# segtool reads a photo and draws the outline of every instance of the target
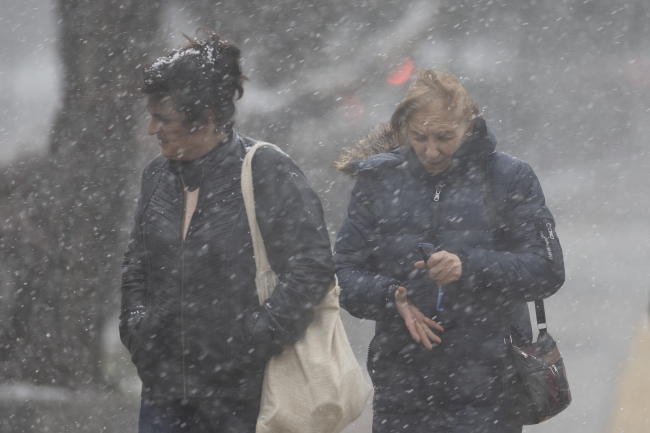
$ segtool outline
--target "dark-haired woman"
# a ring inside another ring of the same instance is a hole
[[[252,162],[257,218],[271,265],[280,280],[271,297],[260,307],[255,284],[256,267],[240,184],[241,163],[248,149],[257,142],[234,131],[235,100],[243,95],[240,51],[235,44],[211,34],[204,40],[192,40],[187,46],[162,57],[144,70],[144,91],[151,116],[148,133],[156,136],[162,153],[144,168],[133,230],[124,261],[120,333],[143,382],[139,432],[254,432],[259,409],[265,361],[299,339],[312,319],[314,306],[318,305],[333,280],[334,272],[329,239],[320,202],[296,164],[285,154],[270,147],[260,148]]]
[[[341,306],[354,316],[376,321],[376,333],[369,346],[368,369],[375,388],[373,432],[500,433],[521,432],[522,427],[509,421],[503,406],[502,366],[505,353],[504,337],[512,332],[517,344],[528,344],[533,337],[526,302],[545,298],[556,292],[564,282],[564,268],[554,220],[545,203],[540,184],[529,165],[506,154],[495,151],[496,139],[460,81],[448,72],[420,70],[389,124],[375,130],[339,161],[340,170],[357,177],[346,218],[336,242],[334,258],[341,291]],[[417,244],[432,243],[437,251],[423,262]]]

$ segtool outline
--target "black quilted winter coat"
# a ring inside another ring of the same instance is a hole
[[[184,202],[182,182],[169,160],[159,155],[145,168],[129,247],[124,259],[120,332],[122,340],[130,352],[143,384],[142,396],[147,399],[214,398],[259,399],[265,362],[301,337],[313,316],[313,308],[320,302],[334,278],[331,248],[320,201],[297,166],[286,154],[269,147],[259,149],[253,160],[253,173],[257,218],[271,265],[280,281],[271,297],[260,308],[255,285],[255,265],[248,222],[244,207],[240,183],[241,165],[246,152],[256,142],[233,131],[232,137],[205,156],[197,206],[184,242],[181,237]]]
[[[476,119],[473,133],[454,154],[450,167],[439,175],[428,174],[411,148],[395,148],[388,128],[371,133],[343,163],[343,170],[357,177],[345,221],[336,240],[334,260],[341,289],[341,306],[354,316],[376,321],[376,333],[370,344],[367,364],[375,388],[374,409],[376,413],[399,414],[427,411],[457,411],[469,407],[486,407],[498,404],[502,393],[502,362],[505,351],[504,339],[510,322],[518,340],[531,341],[531,327],[526,302],[545,298],[556,292],[564,282],[564,264],[553,217],[547,207],[539,182],[529,165],[504,153],[495,152],[496,140],[482,119]],[[398,284],[407,287],[409,299],[427,316],[434,317],[446,330],[441,335],[442,343],[430,351],[413,341],[394,304],[394,293]],[[417,247],[419,242],[428,242],[459,256],[463,265],[461,280],[440,288],[427,276],[427,271],[414,269],[413,264],[421,259]],[[501,227],[492,227],[487,211],[485,182],[488,177]]]

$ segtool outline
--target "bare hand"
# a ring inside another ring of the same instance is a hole
[[[399,313],[405,321],[405,323],[413,339],[417,342],[421,342],[428,350],[432,350],[433,346],[431,341],[440,344],[442,340],[430,329],[434,329],[444,333],[443,327],[431,319],[426,317],[411,303],[407,299],[407,292],[406,288],[400,286],[395,294],[396,305]]]
[[[429,277],[439,285],[444,285],[459,280],[462,275],[462,264],[458,256],[445,251],[441,251],[431,255],[425,266],[424,261],[415,262],[415,267],[419,269],[429,269]]]

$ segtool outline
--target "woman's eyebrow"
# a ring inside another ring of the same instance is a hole
[[[434,131],[435,135],[439,136],[446,135],[453,135],[454,133],[454,131],[452,130],[442,130],[440,131]]]
[[[418,131],[414,129],[410,128],[409,127],[409,131],[413,134],[422,136],[426,136],[426,134]]]

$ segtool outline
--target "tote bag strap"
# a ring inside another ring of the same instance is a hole
[[[256,266],[256,283],[260,305],[270,296],[277,282],[277,278],[268,261],[265,245],[259,227],[256,217],[255,203],[252,170],[252,161],[255,153],[261,146],[269,146],[280,150],[277,146],[264,142],[259,142],[251,148],[247,152],[242,165],[241,180],[241,188],[246,212],[249,224],[253,247]]]

